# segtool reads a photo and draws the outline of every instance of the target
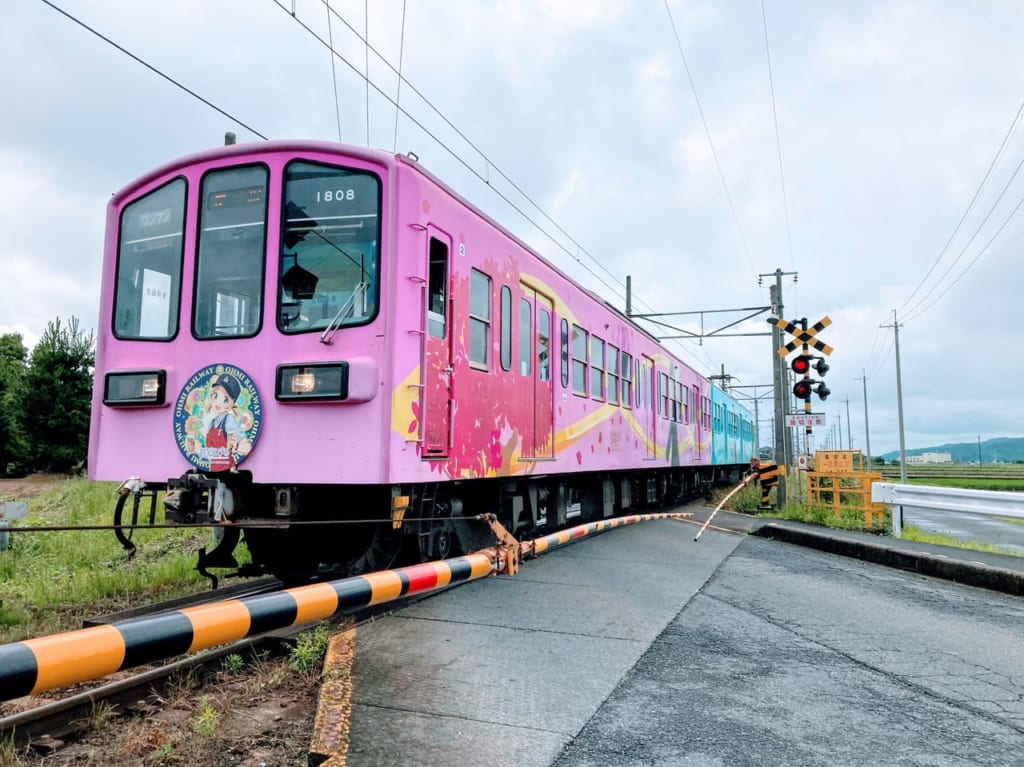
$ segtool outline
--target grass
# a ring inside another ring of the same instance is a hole
[[[904,525],[902,529],[902,538],[908,540],[980,551],[1015,556],[1021,556],[1019,551],[976,540],[967,541],[931,532],[924,531],[913,525]]]
[[[208,531],[192,529],[170,530],[136,531],[133,539],[139,551],[130,561],[111,531],[88,531],[11,533],[11,549],[0,552],[0,642],[7,642],[81,627],[83,619],[207,589],[207,581],[194,570],[198,548],[210,545]],[[111,525],[117,484],[92,482],[79,477],[57,482],[52,488],[28,500],[28,514],[23,526]]]
[[[1020,492],[1024,492],[1024,479],[1004,478],[940,477],[930,477],[926,478],[911,478],[907,480],[909,484],[984,490]]]

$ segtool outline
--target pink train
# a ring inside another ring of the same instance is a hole
[[[159,492],[168,520],[186,524],[218,521],[225,533],[219,546],[200,557],[200,569],[234,566],[232,551],[242,530],[255,570],[300,577],[315,573],[352,573],[390,566],[402,551],[420,558],[444,558],[476,545],[485,528],[465,518],[492,510],[517,537],[682,499],[737,471],[753,452],[753,443],[731,464],[712,464],[712,385],[615,308],[578,285],[408,157],[339,144],[307,141],[272,141],[221,147],[165,164],[116,193],[108,206],[89,459],[90,478],[126,481],[116,519],[127,526],[138,522],[139,500],[148,498],[152,515]],[[125,498],[133,498],[133,520],[124,520]]]

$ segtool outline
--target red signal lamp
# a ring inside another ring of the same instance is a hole
[[[802,400],[809,400],[812,393],[813,387],[810,381],[806,380],[801,380],[794,385],[792,390],[795,397]]]
[[[791,361],[791,368],[796,374],[805,375],[809,373],[811,368],[811,362],[812,358],[808,355],[799,355]]]

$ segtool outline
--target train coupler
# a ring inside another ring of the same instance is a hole
[[[481,514],[475,518],[488,524],[496,541],[496,545],[479,551],[490,559],[494,567],[494,572],[512,576],[517,574],[523,556],[532,552],[532,542],[519,542],[498,520],[495,514]]]

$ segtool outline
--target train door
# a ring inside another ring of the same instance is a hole
[[[641,384],[638,388],[647,414],[646,423],[646,431],[647,459],[657,458],[657,400],[655,366],[654,360],[643,354],[640,361]]]
[[[426,329],[424,344],[423,387],[422,392],[423,458],[445,458],[448,454],[451,431],[452,381],[451,344],[452,303],[450,299],[449,267],[450,241],[449,237],[432,227],[428,227],[428,275],[426,297]]]
[[[695,407],[696,416],[694,426],[694,436],[695,448],[698,459],[702,456],[702,452],[704,431],[704,404],[699,387],[695,385],[692,389],[692,394]]]
[[[520,286],[522,291],[518,313],[518,372],[529,379],[532,404],[532,426],[523,435],[522,454],[524,458],[553,458],[554,441],[553,434],[553,406],[554,390],[551,373],[553,306],[552,300],[524,283]]]

